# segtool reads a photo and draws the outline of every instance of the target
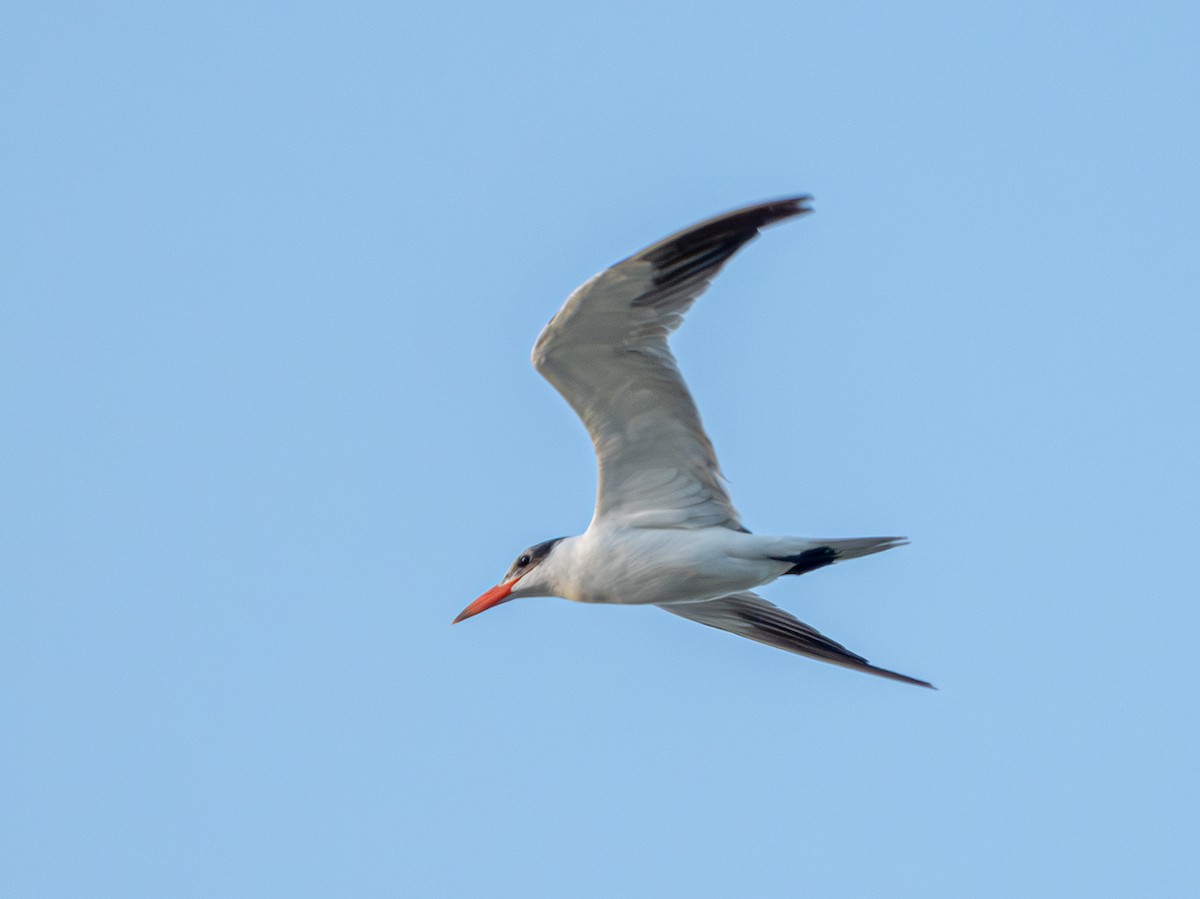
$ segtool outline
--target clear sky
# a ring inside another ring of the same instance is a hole
[[[1197,692],[1200,325],[1200,16],[1194,3],[611,3],[9,4],[0,38],[0,892],[19,897],[330,896],[667,897],[1181,895],[1198,890]],[[808,191],[817,213],[775,228],[740,254],[696,307],[674,343],[750,529],[815,536],[908,534],[912,546],[774,584],[764,594],[878,664],[934,681],[934,693],[819,664],[649,610],[523,599],[451,629],[449,621],[530,543],[586,528],[594,493],[594,461],[582,426],[527,361],[535,335],[573,287],[599,269],[692,222],[745,203]]]

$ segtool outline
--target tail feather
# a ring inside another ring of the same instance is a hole
[[[799,552],[781,556],[770,556],[776,561],[792,563],[791,567],[782,574],[789,575],[800,575],[834,563],[875,553],[908,544],[907,537],[868,537],[809,541],[809,546]]]

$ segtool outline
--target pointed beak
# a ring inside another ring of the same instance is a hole
[[[514,587],[521,578],[517,577],[493,587],[467,606],[454,620],[452,624],[465,620],[504,602],[509,600]]]

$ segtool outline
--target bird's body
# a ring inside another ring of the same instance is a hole
[[[843,560],[886,550],[906,541],[891,537],[817,540],[809,538],[760,536],[745,530],[727,492],[713,449],[666,339],[721,266],[764,225],[809,211],[804,196],[744,208],[693,226],[598,274],[574,292],[538,338],[533,351],[533,364],[569,402],[587,427],[597,455],[599,474],[595,514],[585,534],[538,543],[521,554],[500,583],[466,608],[456,622],[519,596],[556,596],[584,603],[654,604],[674,614],[805,655],[898,680],[928,686],[926,682],[875,667],[749,591],[785,575],[799,575]]]
[[[777,578],[789,565],[771,559],[763,552],[764,538],[716,526],[692,530],[632,527],[601,523],[577,537],[564,539],[544,566],[555,577],[563,598],[586,603],[651,604],[709,599],[761,585]]]
[[[582,603],[661,604],[707,600],[769,584],[796,566],[795,559],[825,547],[860,541],[826,540],[763,536],[721,527],[692,529],[631,527],[604,522],[595,523],[582,535],[561,539],[551,556],[530,577],[555,589],[554,595]],[[894,538],[867,538],[871,553],[896,545]]]

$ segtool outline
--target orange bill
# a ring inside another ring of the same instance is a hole
[[[493,587],[467,606],[451,623],[454,624],[476,615],[508,600],[513,588],[521,578],[517,577]]]

